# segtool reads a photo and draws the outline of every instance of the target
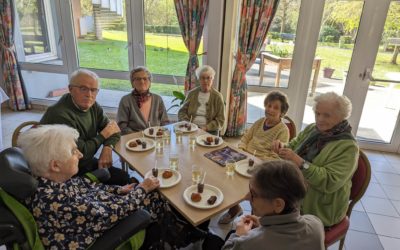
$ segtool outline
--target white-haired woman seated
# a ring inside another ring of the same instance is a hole
[[[184,103],[178,113],[178,117],[179,121],[190,121],[190,120],[204,130],[213,133],[219,130],[223,125],[225,121],[225,110],[222,94],[212,87],[214,79],[215,73],[214,69],[207,64],[196,69],[196,75],[200,83],[199,87],[195,88],[188,93]]]
[[[315,97],[315,103],[313,108],[315,113],[315,123],[308,126],[295,138],[285,145],[278,140],[273,143],[274,150],[281,158],[289,160],[296,164],[301,170],[308,184],[308,189],[307,194],[302,204],[302,213],[311,214],[318,216],[322,221],[325,227],[329,227],[341,221],[346,214],[351,187],[351,179],[356,169],[359,153],[359,149],[356,141],[351,132],[351,126],[347,120],[351,113],[352,106],[350,100],[344,96],[340,96],[333,92],[329,92]]]
[[[155,177],[147,178],[138,185],[115,186],[94,183],[82,177],[73,177],[78,171],[78,163],[83,154],[77,149],[76,141],[79,136],[78,132],[74,129],[64,125],[44,125],[31,129],[20,135],[18,142],[29,165],[33,174],[38,180],[38,188],[34,195],[24,202],[32,213],[38,226],[39,235],[46,249],[85,249],[89,246],[106,231],[137,209],[144,209],[149,211],[153,220],[157,219],[162,212],[163,202],[160,198],[158,192],[151,192],[159,186],[159,182]]]

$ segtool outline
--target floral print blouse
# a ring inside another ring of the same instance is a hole
[[[124,195],[119,193],[120,186],[107,185],[94,183],[87,179],[80,177],[73,178],[63,183],[58,183],[38,176],[39,185],[36,193],[31,197],[25,200],[26,205],[33,215],[37,224],[40,238],[46,249],[85,249],[89,246],[106,231],[137,209],[144,209],[150,212],[152,219],[156,219],[161,212],[162,204],[162,200],[157,192],[151,192],[147,194],[143,188],[137,187],[129,193]]]

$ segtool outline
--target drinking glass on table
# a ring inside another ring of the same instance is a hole
[[[183,133],[179,128],[175,128],[176,143],[179,144],[183,143],[182,142],[182,139]]]
[[[162,155],[163,153],[164,144],[163,139],[159,138],[157,138],[155,144],[156,142],[155,148],[156,146],[156,154],[158,155]]]
[[[192,165],[192,182],[196,184],[200,182],[201,177],[203,173],[203,168],[198,166],[199,165]]]
[[[191,147],[195,147],[196,141],[196,136],[192,135],[189,137],[189,146]]]
[[[174,153],[170,153],[169,158],[169,167],[173,170],[178,170],[179,162],[178,154]]]
[[[229,159],[225,161],[225,165],[226,173],[228,176],[233,176],[234,174],[235,169],[236,165],[236,161],[232,159]]]
[[[169,145],[170,143],[170,131],[167,129],[163,131],[163,136],[162,136],[164,143],[164,144]]]

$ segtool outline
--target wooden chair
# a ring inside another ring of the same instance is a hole
[[[368,159],[366,155],[360,150],[358,165],[357,169],[352,178],[352,182],[351,193],[349,199],[349,206],[345,217],[342,221],[335,225],[325,230],[325,246],[326,248],[334,243],[339,240],[340,240],[339,250],[343,249],[346,234],[349,228],[350,221],[349,220],[352,210],[354,206],[361,198],[364,194],[369,184],[371,176],[371,167]]]
[[[12,147],[17,147],[17,143],[18,137],[21,133],[22,132],[30,128],[38,126],[40,123],[37,121],[26,121],[28,122],[24,122],[17,127],[14,131],[12,137]]]
[[[289,130],[289,141],[293,139],[295,137],[296,137],[297,132],[295,123],[294,122],[289,116],[285,115],[283,118],[284,123],[285,123]]]

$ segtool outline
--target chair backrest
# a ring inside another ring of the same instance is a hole
[[[37,121],[26,121],[28,122],[24,122],[17,127],[14,131],[12,137],[12,147],[16,147],[17,145],[17,141],[20,134],[23,130],[28,129],[32,127],[35,127],[41,124]]]
[[[348,207],[347,215],[350,216],[352,210],[355,204],[361,199],[364,194],[365,193],[370,181],[371,177],[371,168],[370,163],[367,157],[361,149],[359,153],[358,165],[356,170],[352,178],[352,186],[349,201],[350,199],[349,209]]]
[[[17,148],[7,148],[0,153],[0,186],[3,190],[20,200],[22,200],[30,196],[36,191],[38,184],[37,180],[32,176],[30,171],[29,166],[22,153],[21,149]]]
[[[295,123],[294,122],[289,116],[285,115],[283,118],[284,123],[285,123],[289,130],[289,141],[293,139],[295,137],[296,137],[297,132]]]

